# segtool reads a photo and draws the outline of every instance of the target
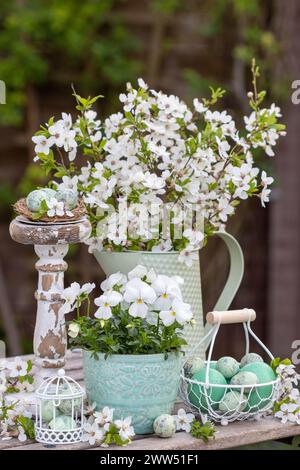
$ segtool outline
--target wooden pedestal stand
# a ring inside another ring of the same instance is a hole
[[[37,300],[37,314],[34,335],[34,344],[35,364],[39,369],[37,376],[36,385],[43,379],[57,373],[57,369],[64,366],[67,343],[67,338],[64,315],[60,313],[60,308],[63,302],[61,292],[64,287],[64,273],[68,265],[63,259],[67,253],[69,244],[82,242],[90,235],[91,227],[89,221],[85,218],[72,222],[51,223],[33,222],[19,215],[10,223],[10,234],[13,240],[20,243],[34,245],[34,249],[39,258],[35,266],[38,272],[38,286],[35,296]]]

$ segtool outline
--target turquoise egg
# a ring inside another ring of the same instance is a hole
[[[31,212],[38,212],[41,208],[41,204],[43,200],[48,201],[51,199],[51,196],[41,189],[42,190],[35,190],[29,193],[26,199],[26,203],[28,208]]]
[[[171,437],[175,434],[176,430],[176,424],[174,419],[172,415],[166,414],[162,414],[155,419],[153,424],[153,428],[154,432],[158,437],[165,438]]]
[[[43,400],[41,403],[41,412],[42,420],[46,422],[50,422],[53,418],[54,414],[54,407],[55,409],[55,415],[58,416],[61,414],[59,410],[55,407],[52,400]]]
[[[251,363],[262,362],[263,362],[263,360],[261,356],[255,353],[249,353],[245,355],[244,355],[242,359],[241,358],[240,367],[242,368],[246,365]]]
[[[188,394],[190,402],[197,408],[201,408],[202,410],[207,411],[209,405],[214,409],[218,409],[218,404],[225,394],[225,387],[214,387],[210,385],[228,385],[227,384],[226,379],[221,373],[214,369],[210,368],[209,373],[209,382],[210,386],[207,389],[205,386],[198,384],[191,384],[190,389]],[[206,376],[206,366],[193,376],[193,380],[201,382],[205,382]]]
[[[229,391],[224,397],[220,403],[219,406],[219,410],[222,412],[226,413],[238,411],[242,411],[246,408],[247,402],[247,397],[239,392],[235,391]]]
[[[273,390],[273,385],[266,385],[268,386],[256,387],[251,391],[248,397],[247,411],[255,412],[263,408],[269,404],[272,398]],[[255,374],[257,378],[258,384],[262,384],[276,380],[276,376],[274,372],[270,366],[265,363],[259,362],[248,364],[241,369],[241,372],[251,372]]]
[[[242,386],[248,385],[252,386],[258,383],[258,379],[254,372],[247,371],[241,371],[231,378],[230,383],[230,384],[235,385],[244,385]],[[245,386],[244,391],[246,393],[250,392],[250,391],[252,387],[246,387]]]
[[[217,361],[216,370],[217,370],[227,379],[231,379],[239,370],[239,364],[234,358],[227,356],[221,358]]]
[[[56,196],[56,191],[50,188],[41,188],[42,191],[52,198],[55,198]]]
[[[62,189],[57,191],[56,194],[56,199],[59,201],[63,201],[65,204],[66,208],[70,210],[74,209],[77,205],[78,202],[77,193],[75,192],[71,189],[65,188],[67,189]]]
[[[73,418],[69,417],[71,416],[59,415],[54,422],[54,418],[49,424],[49,427],[54,430],[59,431],[66,431],[77,428],[76,427],[76,423]]]
[[[188,359],[184,366],[185,375],[189,377],[191,377],[196,373],[200,371],[204,366],[204,362],[202,358],[195,356]]]

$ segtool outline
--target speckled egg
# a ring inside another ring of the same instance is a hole
[[[263,362],[263,360],[261,356],[255,353],[249,353],[245,355],[244,355],[240,363],[240,368],[241,368],[247,365],[247,364],[259,362]]]
[[[210,368],[208,378],[209,376],[209,385],[220,385],[219,387],[215,387],[211,386],[207,388],[203,385],[197,384],[191,384],[189,392],[189,399],[192,404],[198,408],[200,408],[205,411],[209,410],[208,409],[209,405],[215,410],[218,406],[218,402],[222,399],[225,394],[225,388],[222,386],[227,384],[226,380],[222,374],[216,370]],[[200,382],[205,383],[206,377],[206,367],[205,367],[194,375],[192,379]]]
[[[56,196],[56,191],[50,188],[46,187],[47,188],[41,188],[42,191],[46,193],[46,194],[52,198],[55,198]]]
[[[250,385],[252,386],[258,383],[258,381],[257,377],[253,372],[247,371],[242,371],[244,372],[239,372],[234,376],[230,379],[230,384],[235,385],[243,385],[241,386]],[[251,389],[251,387],[245,387],[243,392],[248,393]]]
[[[191,377],[196,373],[200,371],[204,366],[204,362],[202,358],[195,356],[193,357],[192,357],[185,363],[184,370],[187,377]]]
[[[217,370],[227,379],[231,379],[233,376],[239,372],[239,363],[233,358],[229,356],[226,356],[221,358],[217,361],[216,370]]]
[[[31,212],[39,212],[40,208],[41,208],[41,204],[43,200],[49,201],[51,198],[51,196],[41,189],[42,190],[35,190],[29,193],[26,199],[26,203],[28,208]]]
[[[59,406],[59,410],[63,413],[67,415],[72,413],[72,400],[71,400],[69,399],[61,399],[60,405]],[[79,398],[73,400],[74,402],[74,411],[79,411],[81,406],[81,399]]]
[[[41,414],[43,421],[48,422],[50,422],[53,418],[54,412],[54,408],[53,401],[49,400],[43,400],[41,404]],[[55,410],[56,416],[58,416],[61,414],[59,410],[56,407]]]
[[[54,420],[54,419],[49,423],[49,427],[58,431],[65,431],[76,428],[76,423],[73,418],[70,417],[72,416],[60,415]]]
[[[155,419],[155,420],[153,424],[154,433],[158,436],[162,438],[167,438],[171,437],[175,434],[176,430],[176,425],[173,416],[172,416],[168,414],[164,414],[159,416]]]
[[[74,404],[74,411],[80,411],[81,405],[81,398],[69,399],[70,398],[64,399],[62,397],[58,408],[63,414],[67,415],[72,413],[72,401]],[[60,388],[59,393],[62,395],[68,395],[70,394],[70,390],[68,386],[64,386],[66,387]]]
[[[263,408],[268,405],[272,397],[273,388],[272,385],[268,385],[260,387],[255,387],[255,389],[251,391],[248,397],[248,403],[247,408],[251,411],[257,411]],[[276,380],[276,375],[270,366],[265,363],[259,362],[248,364],[242,368],[241,372],[251,372],[255,374],[258,380],[258,384],[262,384]]]
[[[219,405],[219,409],[220,411],[225,413],[227,412],[242,411],[246,408],[247,402],[247,397],[243,394],[240,393],[236,391],[229,391],[224,397],[222,401],[221,401]]]
[[[71,189],[65,188],[67,189],[62,189],[57,191],[56,194],[56,199],[59,201],[63,201],[65,204],[66,208],[70,210],[74,209],[77,205],[78,202],[77,193]]]

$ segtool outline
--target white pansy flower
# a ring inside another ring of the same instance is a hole
[[[95,287],[95,283],[86,283],[82,285],[80,289],[80,294],[82,294],[89,295]]]
[[[68,329],[68,335],[72,338],[76,338],[78,335],[80,331],[80,328],[78,324],[73,322],[69,324]]]
[[[148,272],[147,268],[141,265],[137,265],[135,268],[128,273],[128,279],[139,278],[141,279],[142,278],[146,277]]]
[[[125,275],[123,273],[119,272],[115,273],[114,273],[102,282],[100,286],[103,291],[108,291],[112,289],[116,286],[120,286],[124,285],[127,279]]]
[[[73,282],[70,286],[64,289],[61,295],[62,299],[65,301],[60,310],[64,314],[71,312],[75,307],[76,301],[81,292],[81,288],[78,282]]]
[[[191,431],[191,425],[195,418],[194,414],[190,413],[186,413],[186,411],[182,408],[178,410],[177,416],[173,417],[175,418],[176,428],[177,431],[183,430],[188,433]]]
[[[110,308],[117,306],[123,299],[122,295],[118,292],[114,291],[109,291],[94,300],[95,304],[100,308],[96,310],[95,316],[96,318],[106,320],[112,317],[112,309]]]
[[[188,322],[192,320],[193,316],[190,305],[181,301],[177,299],[174,299],[171,308],[168,310],[160,312],[159,316],[163,323],[167,327],[171,325],[176,321],[180,324],[183,325]]]
[[[115,424],[119,430],[119,434],[122,440],[124,441],[128,440],[130,441],[132,437],[134,437],[135,434],[134,429],[131,423],[132,419],[131,417],[127,417],[123,420],[117,420],[116,419]]]
[[[158,297],[155,302],[153,306],[154,310],[166,310],[170,308],[172,304],[174,298],[182,299],[181,291],[179,286],[175,280],[167,276],[163,275],[158,275],[152,284],[152,285]]]
[[[130,304],[129,310],[129,314],[134,317],[146,318],[148,312],[149,306],[155,302],[156,298],[156,294],[153,288],[146,283],[142,281],[138,278],[134,278],[128,282],[125,287],[124,298],[125,301]]]

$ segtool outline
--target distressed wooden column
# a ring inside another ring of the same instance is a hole
[[[64,367],[67,342],[67,338],[64,315],[60,311],[63,301],[61,297],[61,293],[64,287],[64,273],[68,266],[64,259],[68,251],[69,243],[79,243],[84,241],[90,234],[91,229],[89,221],[85,218],[75,222],[67,223],[52,223],[32,222],[19,216],[10,223],[10,234],[14,241],[24,244],[32,244],[39,259],[35,266],[38,272],[38,286],[35,296],[37,300],[37,314],[34,335],[34,344],[35,364],[39,369],[38,377],[46,377],[55,374],[58,368]]]

